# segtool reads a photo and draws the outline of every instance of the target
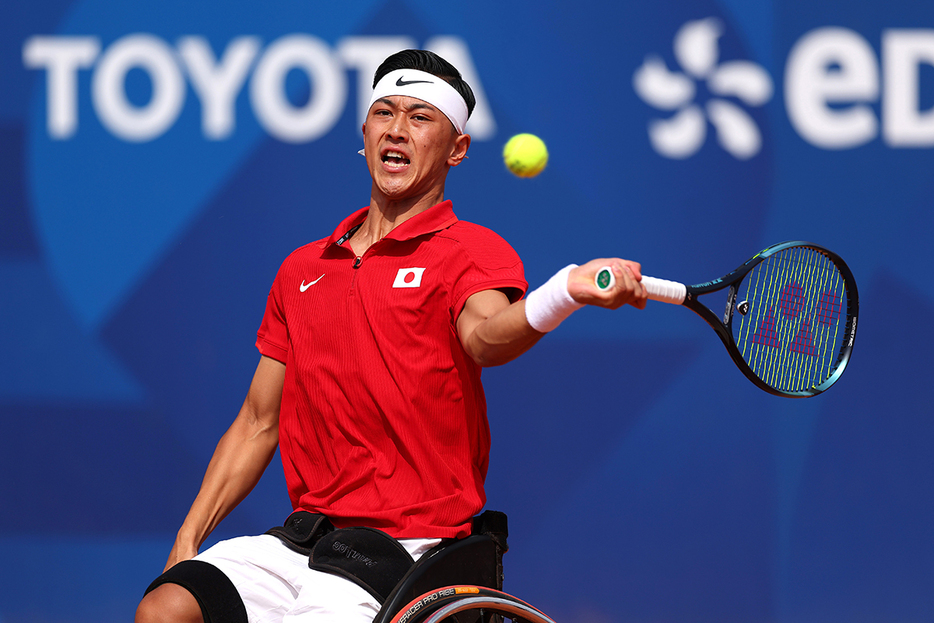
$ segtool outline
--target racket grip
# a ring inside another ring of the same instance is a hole
[[[686,297],[687,289],[685,285],[681,283],[667,280],[650,277],[643,277],[642,282],[648,293],[648,298],[652,300],[662,302],[679,305],[683,303]]]
[[[683,304],[687,291],[685,285],[677,282],[650,277],[644,277],[641,282],[647,291],[649,299],[672,304]],[[598,270],[595,276],[595,285],[602,290],[608,290],[615,286],[616,280],[610,267],[604,266]]]

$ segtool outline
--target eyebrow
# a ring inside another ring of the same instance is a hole
[[[435,107],[423,102],[415,102],[405,107],[405,110],[410,110],[425,109],[433,111],[439,111]],[[396,107],[396,104],[391,100],[387,98],[380,98],[375,101],[391,107]]]

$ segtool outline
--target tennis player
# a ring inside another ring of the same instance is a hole
[[[604,258],[565,267],[527,297],[522,263],[513,249],[491,230],[458,219],[444,194],[446,174],[465,159],[471,140],[464,128],[476,99],[456,68],[429,51],[407,50],[389,57],[376,72],[373,93],[363,128],[365,159],[372,178],[371,205],[348,216],[330,236],[295,250],[283,263],[270,290],[257,341],[261,357],[242,408],[216,448],[199,491],[179,531],[164,572],[150,587],[136,612],[137,623],[204,621],[302,621],[371,622],[381,604],[367,582],[309,567],[309,550],[323,533],[359,526],[400,546],[400,559],[407,564],[444,539],[468,536],[472,517],[482,509],[490,443],[480,369],[516,359],[581,305],[645,307],[646,296],[637,262]],[[268,534],[224,540],[199,554],[199,548],[224,517],[252,490],[279,447],[294,514]],[[604,292],[594,286],[594,273],[607,264],[615,271],[616,287]]]

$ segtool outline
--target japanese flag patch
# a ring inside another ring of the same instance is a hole
[[[420,287],[422,278],[425,268],[416,268],[407,268],[399,269],[396,276],[393,284],[393,288],[415,288]]]

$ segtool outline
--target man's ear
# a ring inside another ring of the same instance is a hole
[[[457,136],[450,156],[447,163],[451,166],[458,166],[465,158],[471,142],[471,137],[467,134],[462,134]]]

